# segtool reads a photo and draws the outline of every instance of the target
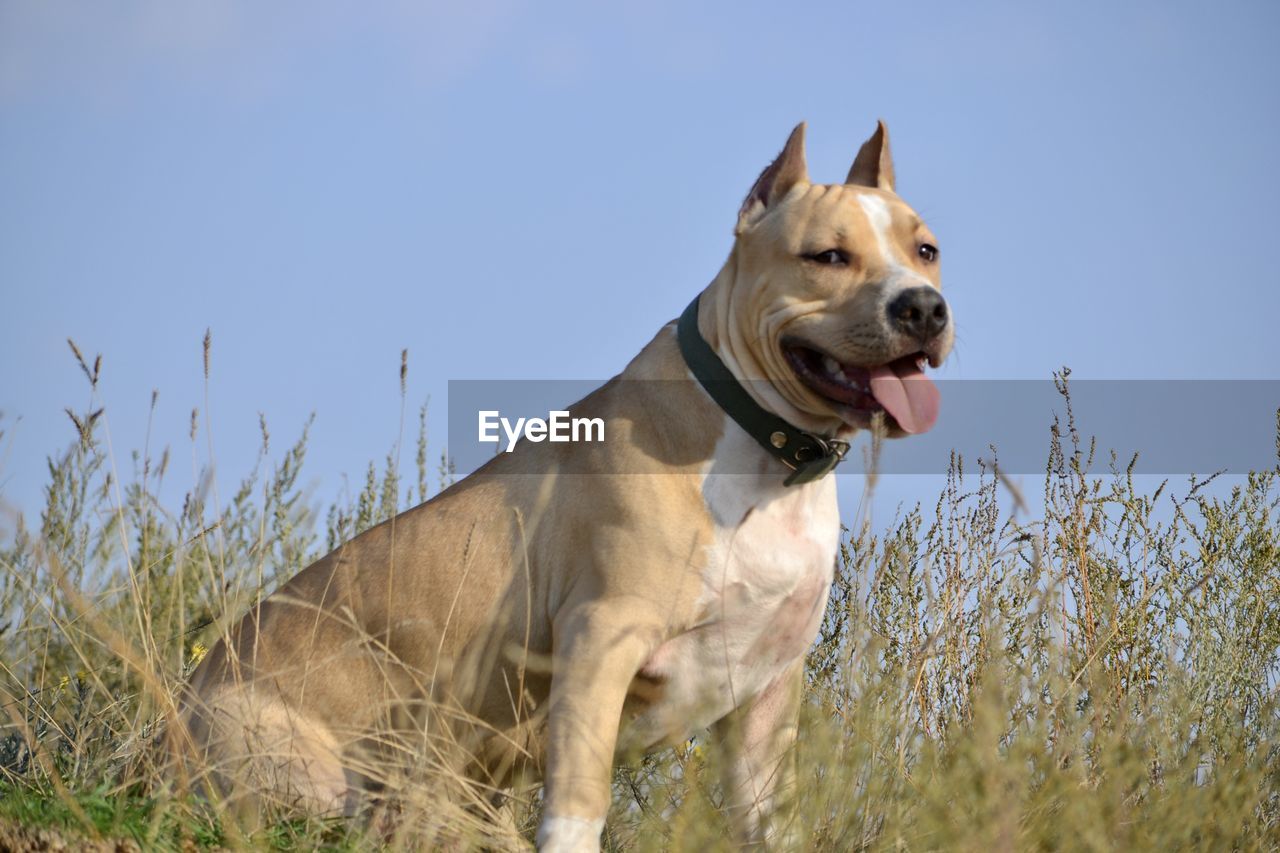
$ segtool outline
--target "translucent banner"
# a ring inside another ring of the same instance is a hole
[[[1049,463],[1050,431],[1055,422],[1065,437],[1068,430],[1068,405],[1085,451],[1096,436],[1092,471],[1105,474],[1115,454],[1117,467],[1126,468],[1136,453],[1135,473],[1164,475],[1225,473],[1241,474],[1277,465],[1277,411],[1280,407],[1280,380],[1072,380],[1068,397],[1053,380],[939,380],[941,414],[935,427],[927,433],[883,441],[875,469],[882,474],[945,474],[954,452],[968,462],[995,459],[1006,473],[1042,473]],[[633,424],[613,423],[595,407],[574,405],[604,384],[601,380],[450,380],[449,385],[449,451],[461,475],[526,442],[564,445],[568,452],[535,454],[565,474],[625,474],[652,471],[653,448],[616,447],[623,452],[599,453],[600,447],[630,440]],[[610,393],[651,401],[656,394],[713,405],[700,388],[685,381],[613,381]],[[674,409],[655,413],[633,406],[625,419],[666,418],[657,428],[675,434],[703,422]],[[861,432],[837,473],[868,473],[870,434]]]

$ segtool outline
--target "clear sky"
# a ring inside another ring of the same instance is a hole
[[[210,405],[220,481],[247,473],[258,441],[257,412],[265,413],[279,449],[316,413],[307,467],[322,499],[387,451],[399,433],[399,350],[409,348],[408,405],[432,398],[434,439],[441,438],[448,378],[608,378],[714,276],[728,251],[738,202],[799,119],[809,121],[809,168],[814,181],[838,182],[879,116],[890,126],[901,194],[929,220],[944,252],[943,281],[958,323],[958,346],[943,378],[1046,378],[1062,364],[1093,378],[1277,378],[1280,277],[1272,251],[1280,228],[1280,5],[1271,2],[871,3],[528,3],[125,2],[109,4],[0,0],[0,427],[0,500],[36,513],[46,457],[74,437],[63,408],[85,406],[86,388],[64,339],[105,357],[101,396],[119,463],[144,442],[151,389],[161,392],[151,445],[184,448],[191,407],[204,407],[200,340],[208,326],[214,338]],[[181,467],[170,483],[185,492],[192,477]]]

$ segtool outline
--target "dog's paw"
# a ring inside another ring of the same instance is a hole
[[[540,824],[536,838],[538,850],[542,853],[597,853],[600,848],[600,839],[604,824],[604,819],[589,819],[573,817],[545,816]]]

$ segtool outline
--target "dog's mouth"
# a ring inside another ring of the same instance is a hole
[[[940,406],[939,388],[924,374],[923,368],[930,360],[924,352],[917,352],[881,365],[868,366],[847,364],[806,344],[795,342],[784,342],[782,348],[785,358],[803,384],[830,403],[842,419],[851,426],[868,427],[876,413],[882,412],[905,433],[916,434],[929,430],[936,422]]]

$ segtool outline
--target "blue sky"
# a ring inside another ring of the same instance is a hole
[[[889,122],[901,194],[929,220],[944,252],[943,280],[960,332],[945,378],[1045,378],[1064,363],[1088,378],[1276,378],[1280,280],[1271,251],[1280,225],[1280,57],[1276,3],[646,3],[126,3],[0,2],[0,411],[0,500],[35,515],[48,456],[73,438],[63,407],[84,407],[88,394],[64,339],[105,357],[101,396],[119,465],[144,442],[151,389],[161,392],[151,442],[184,453],[191,407],[204,407],[200,339],[210,327],[214,342],[209,401],[220,481],[236,480],[252,465],[262,411],[280,449],[315,411],[308,467],[321,500],[386,452],[400,432],[399,350],[409,348],[408,405],[433,399],[433,440],[442,438],[448,378],[608,378],[719,270],[741,197],[799,119],[809,121],[809,168],[815,181],[839,181],[879,116]],[[179,494],[192,485],[184,465],[169,480]]]

